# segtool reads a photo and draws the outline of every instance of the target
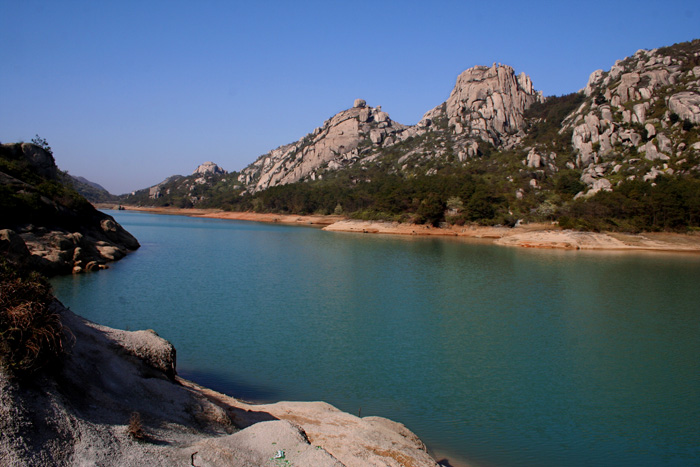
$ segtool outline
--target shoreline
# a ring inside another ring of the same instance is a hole
[[[73,338],[70,352],[66,353],[57,371],[39,372],[23,383],[0,367],[0,411],[3,415],[0,433],[0,458],[2,465],[71,465],[76,464],[113,466],[122,465],[197,465],[230,466],[269,465],[269,460],[282,459],[274,465],[310,465],[322,467],[362,467],[369,465],[436,467],[441,466],[417,435],[401,423],[377,416],[358,417],[321,401],[298,402],[286,401],[264,404],[249,403],[177,376],[175,347],[152,330],[127,331],[96,324],[74,313],[55,300],[51,307]],[[47,446],[46,439],[56,440]]]
[[[440,227],[384,221],[366,221],[349,219],[343,216],[329,215],[302,215],[238,212],[234,212],[212,209],[192,209],[157,207],[144,207],[124,206],[125,210],[171,215],[179,215],[204,218],[314,226],[330,232],[412,236],[451,237],[466,239],[481,240],[501,246],[542,249],[617,251],[649,251],[700,254],[700,233],[685,234],[664,232],[649,232],[637,234],[614,232],[586,232],[560,229],[556,225],[546,224],[526,224],[517,227],[461,226]],[[101,205],[100,208],[113,208],[113,205]]]
[[[472,226],[455,226],[444,228],[392,222],[351,220],[340,216],[310,216],[231,212],[203,209],[155,208],[126,208],[126,210],[193,217],[314,226],[330,232],[431,237],[454,237],[466,240],[482,241],[499,245],[546,249],[614,250],[640,250],[694,253],[700,253],[700,235],[688,235],[665,233],[634,235],[634,234],[577,232],[558,229],[546,224],[530,224],[515,228]],[[328,427],[341,420],[346,428],[360,428],[358,417],[341,411],[323,402],[305,403],[282,401],[271,403],[248,402],[206,387],[193,380],[177,378],[182,385],[199,392],[208,399],[225,407],[233,420],[244,425],[257,422],[257,414],[265,413],[279,420],[285,420],[303,427],[313,444],[321,445],[331,453],[343,453],[343,443],[335,444],[335,431]],[[435,450],[433,446],[426,446],[426,453],[439,465],[451,465],[457,467],[467,467],[471,465],[468,460],[440,450]],[[400,423],[391,422],[391,426],[400,431]]]
[[[208,209],[157,207],[145,207],[129,206],[123,205],[125,211],[134,211],[168,215],[180,215],[190,217],[250,221],[255,222],[306,225],[327,226],[342,220],[347,219],[343,216],[317,215],[304,215],[261,213],[227,211],[216,209]],[[98,205],[98,209],[115,209],[114,205]]]
[[[283,400],[275,402],[261,403],[243,400],[207,387],[193,380],[176,376],[176,381],[183,386],[196,392],[217,405],[224,408],[235,424],[245,427],[258,423],[270,416],[275,419],[288,421],[302,428],[311,444],[321,447],[344,462],[347,467],[362,467],[365,450],[381,456],[382,460],[389,463],[394,461],[401,465],[405,462],[414,465],[441,467],[447,465],[454,467],[471,467],[473,464],[466,460],[441,451],[436,451],[426,444],[403,423],[380,416],[358,416],[339,409],[325,401],[293,401]],[[372,444],[371,440],[363,437],[362,432],[373,431],[375,445],[366,445]],[[393,449],[383,450],[386,444],[391,445]]]

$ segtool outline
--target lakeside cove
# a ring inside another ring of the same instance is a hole
[[[587,232],[561,229],[551,224],[524,224],[513,228],[497,226],[492,227],[471,225],[442,227],[384,221],[369,221],[350,219],[343,216],[323,215],[301,215],[245,212],[234,212],[212,209],[188,209],[161,207],[145,207],[123,206],[125,210],[138,211],[151,213],[206,218],[312,226],[319,227],[326,231],[337,232],[409,236],[454,237],[488,241],[498,245],[529,248],[576,250],[651,251],[689,253],[700,254],[700,232],[687,233],[647,232],[637,234],[617,232]],[[104,205],[100,208],[112,208],[113,206]]]
[[[89,320],[118,329],[154,329],[178,349],[178,374],[185,379],[239,399],[267,404],[279,401],[325,401],[348,414],[385,417],[405,425],[428,446],[435,459],[448,459],[449,465],[553,466],[562,465],[675,465],[673,461],[698,457],[696,435],[689,429],[697,412],[697,286],[698,255],[596,252],[529,248],[504,248],[487,239],[345,233],[331,234],[309,223],[249,222],[124,211],[110,213],[141,240],[142,248],[104,272],[54,278],[53,283],[58,299]]]

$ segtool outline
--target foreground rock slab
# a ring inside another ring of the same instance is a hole
[[[54,306],[75,340],[71,352],[56,366],[31,377],[17,378],[0,369],[0,465],[43,466],[47,465],[154,466],[190,465],[203,466],[244,466],[285,465],[333,467],[340,466],[437,466],[420,440],[403,425],[377,417],[358,418],[322,402],[283,402],[265,405],[253,405],[199,386],[175,376],[175,348],[153,331],[122,331],[94,324],[74,314],[55,301]],[[139,422],[132,422],[133,413],[138,413]]]

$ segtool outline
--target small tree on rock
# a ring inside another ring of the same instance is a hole
[[[41,137],[37,134],[36,134],[34,138],[31,141],[31,143],[36,145],[40,147],[53,156],[53,152],[46,139]]]

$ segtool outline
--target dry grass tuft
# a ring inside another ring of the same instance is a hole
[[[49,283],[44,277],[36,273],[21,274],[3,261],[0,265],[0,360],[5,367],[16,373],[31,373],[45,366],[63,353],[67,332],[52,305],[54,300]]]
[[[141,418],[140,413],[136,412],[132,412],[127,429],[127,432],[132,439],[141,441],[145,439],[145,434],[143,430]]]

